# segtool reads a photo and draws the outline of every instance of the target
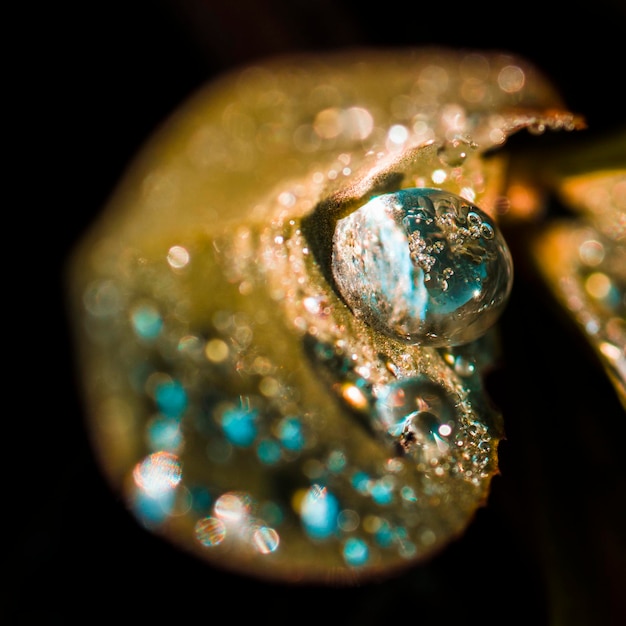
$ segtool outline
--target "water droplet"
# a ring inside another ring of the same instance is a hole
[[[337,519],[340,511],[338,502],[336,497],[325,489],[320,489],[318,485],[314,485],[307,492],[302,505],[301,516],[303,527],[309,536],[316,539],[321,539],[326,538],[333,534],[337,527]]]
[[[344,543],[344,557],[347,563],[352,566],[359,566],[367,563],[369,556],[369,550],[367,544],[361,539],[355,537],[351,537]]]
[[[507,244],[493,220],[479,208],[461,197],[446,191],[427,188],[414,188],[377,196],[337,223],[333,239],[332,269],[335,282],[342,297],[353,313],[378,331],[408,343],[441,347],[468,343],[485,333],[496,321],[508,300],[512,284],[513,264]]]
[[[375,415],[386,434],[396,443],[403,452],[415,456],[418,462],[429,462],[448,453],[450,448],[450,437],[454,435],[457,420],[456,398],[440,384],[425,376],[421,376],[399,380],[384,386],[378,393]]]
[[[455,138],[454,140],[446,142],[438,151],[438,155],[441,162],[446,165],[454,167],[459,167],[465,162],[470,151],[476,149],[476,144],[467,140],[459,138]]]

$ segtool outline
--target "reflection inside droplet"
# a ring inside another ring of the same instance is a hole
[[[456,406],[455,398],[438,383],[425,376],[420,376],[392,382],[379,390],[375,408],[376,416],[386,433],[396,441],[404,452],[416,455],[418,462],[429,462],[440,457],[448,452],[450,447],[449,437],[453,435],[457,420]]]

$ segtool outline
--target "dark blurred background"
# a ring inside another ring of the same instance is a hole
[[[624,450],[626,414],[590,350],[552,303],[525,261],[523,234],[509,233],[518,268],[513,296],[501,323],[504,360],[489,382],[492,396],[504,414],[507,437],[500,450],[501,474],[495,480],[488,505],[480,511],[465,534],[431,562],[379,583],[344,589],[279,586],[243,578],[208,567],[139,528],[104,483],[90,450],[76,388],[62,274],[68,252],[100,211],[137,150],[165,118],[197,88],[220,73],[269,55],[359,46],[396,47],[436,44],[515,52],[538,64],[559,88],[570,109],[587,117],[587,139],[602,138],[623,131],[626,114],[624,99],[626,7],[623,1],[480,3],[425,2],[364,4],[355,0],[113,0],[27,6],[14,54],[26,68],[20,77],[27,103],[20,142],[26,154],[19,162],[28,176],[20,191],[28,203],[16,211],[25,220],[15,237],[34,265],[16,276],[35,304],[28,332],[18,333],[19,355],[27,355],[25,366],[16,367],[16,378],[27,386],[18,408],[4,411],[19,432],[4,443],[14,452],[9,481],[15,492],[3,510],[16,529],[8,533],[1,563],[5,574],[1,590],[3,624],[87,624],[125,618],[134,623],[265,623],[277,626],[301,622],[366,626],[399,622],[453,626],[464,623],[546,626],[625,626],[626,454]],[[25,313],[10,304],[12,320]]]

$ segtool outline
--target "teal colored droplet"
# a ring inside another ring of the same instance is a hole
[[[369,549],[366,542],[359,538],[352,537],[347,539],[344,544],[343,553],[346,563],[351,566],[361,566],[366,564],[369,559]]]
[[[146,526],[159,525],[167,520],[173,509],[175,498],[175,494],[174,490],[166,490],[162,491],[157,494],[149,494],[142,490],[138,489],[133,496],[131,503],[131,507],[134,513]]]
[[[301,512],[301,518],[302,524],[307,534],[314,539],[324,539],[335,533],[338,527],[339,504],[337,498],[331,493],[314,485],[307,493],[303,500]]]
[[[301,421],[297,418],[291,417],[282,420],[279,426],[279,435],[281,443],[287,450],[298,451],[302,449],[304,445],[304,440]]]
[[[347,462],[345,454],[338,450],[334,450],[329,456],[327,465],[331,472],[338,473],[344,470]]]
[[[392,543],[394,539],[394,534],[389,523],[385,521],[381,525],[376,531],[374,535],[377,544],[382,547],[389,547]]]
[[[259,512],[262,518],[268,523],[275,527],[283,523],[285,515],[280,506],[275,501],[268,501],[259,505]]]
[[[213,499],[209,491],[206,487],[198,485],[190,486],[191,502],[193,510],[197,513],[204,513],[209,512]]]
[[[234,407],[225,411],[222,417],[222,427],[225,434],[230,443],[236,446],[243,447],[248,447],[255,441],[257,434],[257,429],[256,422],[259,412],[255,409]]]
[[[370,477],[364,472],[356,472],[352,477],[351,483],[357,491],[361,493],[366,493],[369,491],[369,487]]]
[[[160,334],[163,324],[162,318],[158,310],[152,304],[142,304],[134,309],[131,314],[131,318],[134,330],[139,337],[146,339],[153,339]]]
[[[166,417],[177,418],[183,414],[187,407],[188,401],[187,394],[182,384],[176,381],[167,381],[156,386],[155,393],[155,401],[160,412]]]
[[[180,421],[174,418],[161,416],[155,419],[147,427],[148,444],[151,450],[156,451],[162,450],[171,451],[176,451],[180,446],[182,442],[182,434],[180,428]]]
[[[408,486],[403,486],[400,492],[403,500],[410,502],[416,502],[418,498],[417,497],[413,488]]]
[[[281,452],[280,445],[275,440],[265,439],[267,440],[260,441],[257,447],[257,456],[264,464],[271,465],[277,463],[281,457]]]
[[[378,504],[383,505],[390,504],[393,499],[393,495],[392,488],[390,484],[384,481],[376,481],[372,486],[371,491],[371,495],[374,501]]]

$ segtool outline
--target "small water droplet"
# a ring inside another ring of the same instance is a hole
[[[455,138],[454,140],[446,142],[438,151],[438,157],[443,164],[453,167],[459,167],[465,162],[469,153],[476,148],[476,144],[465,139]]]
[[[450,449],[450,438],[454,433],[458,420],[455,397],[440,384],[423,375],[416,377],[399,380],[386,385],[379,390],[375,410],[375,417],[387,436],[391,437],[405,453],[415,456],[417,461],[428,463],[445,455]]]

